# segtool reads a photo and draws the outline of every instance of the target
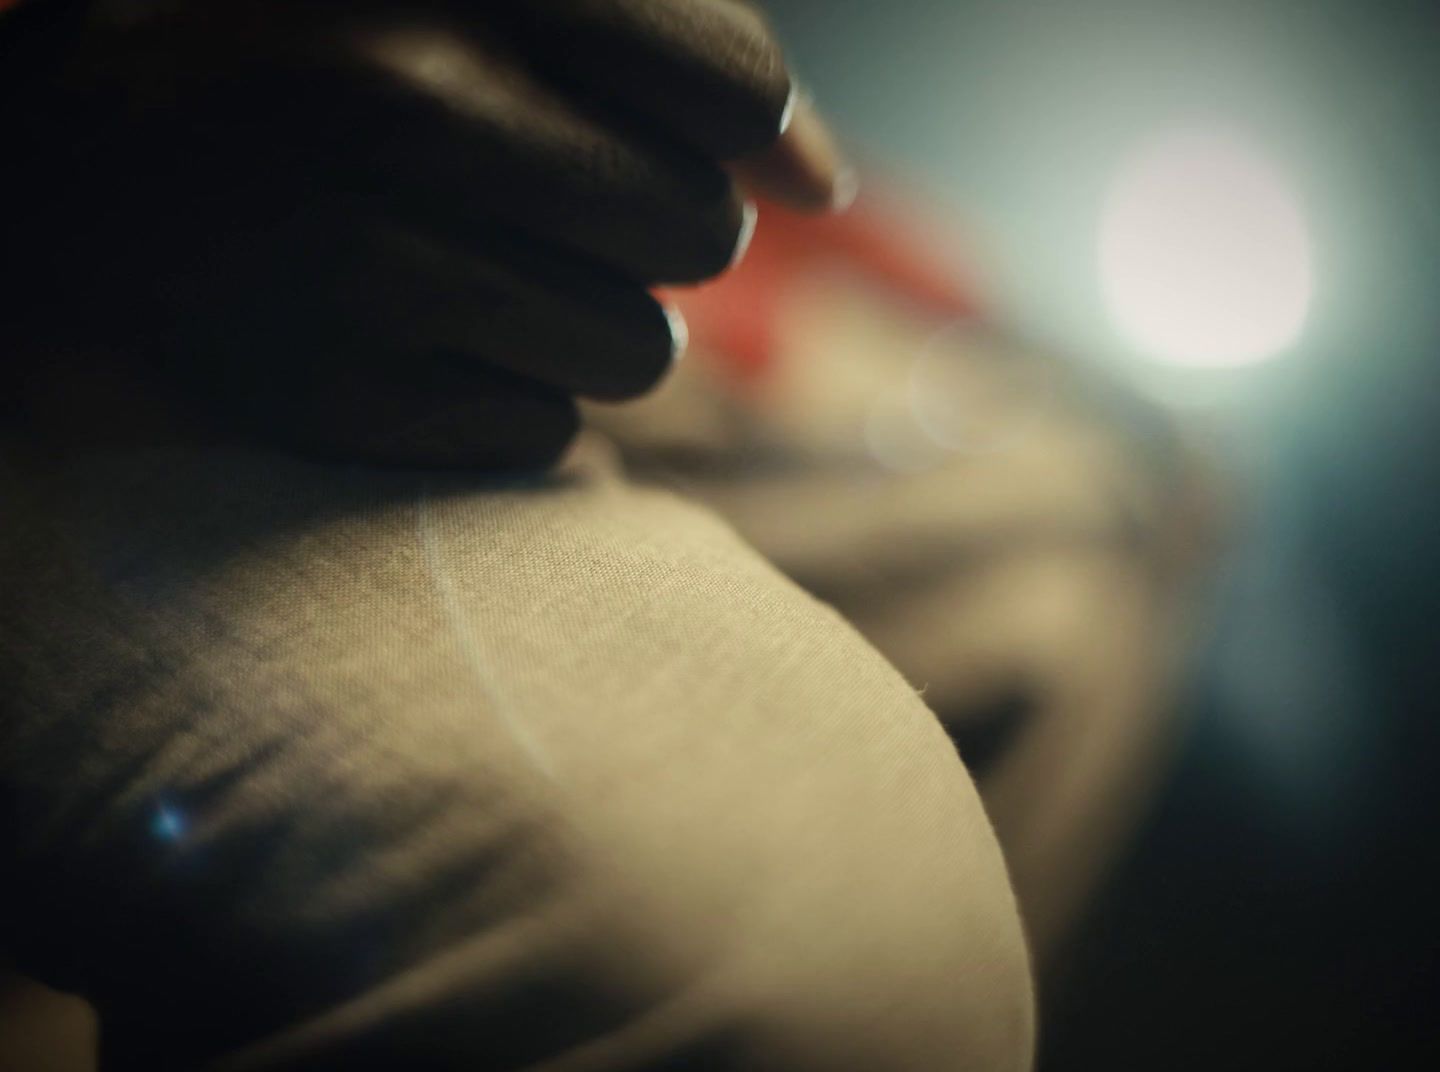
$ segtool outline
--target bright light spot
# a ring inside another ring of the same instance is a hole
[[[1189,367],[1227,367],[1254,363],[1276,355],[1295,342],[1305,323],[1314,289],[1311,239],[1296,197],[1277,170],[1245,140],[1225,133],[1198,131],[1168,136],[1147,146],[1120,171],[1108,194],[1100,227],[1099,260],[1102,285],[1110,314],[1131,343],[1151,358]]]

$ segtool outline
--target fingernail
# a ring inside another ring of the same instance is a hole
[[[727,270],[737,267],[743,259],[754,236],[758,220],[758,210],[754,201],[745,198],[742,209],[742,219],[735,246],[728,265]]]
[[[690,334],[687,321],[684,316],[677,307],[666,302],[663,307],[670,329],[672,344],[671,359],[672,363],[678,363],[684,356],[689,346]]]
[[[779,124],[778,135],[783,136],[789,129],[802,99],[808,99],[808,95],[803,91],[798,80],[792,76],[788,96],[782,111]]]

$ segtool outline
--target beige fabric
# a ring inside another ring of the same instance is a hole
[[[851,280],[817,277],[782,309],[776,363],[759,382],[727,378],[724,365],[697,354],[652,397],[621,408],[595,408],[590,415],[620,445],[635,476],[672,488],[721,512],[766,559],[837,608],[919,689],[981,771],[980,788],[1010,867],[1040,971],[1061,959],[1065,940],[1141,818],[1176,738],[1168,701],[1189,630],[1192,594],[1216,537],[1215,483],[1171,418],[1098,375],[979,325],[942,326]]]
[[[8,936],[27,969],[90,994],[104,1016],[111,1067],[613,1069],[1016,1070],[1028,1063],[1031,1014],[1023,945],[1000,854],[964,767],[922,699],[840,616],[784,579],[711,514],[670,494],[624,483],[604,446],[591,440],[551,479],[524,485],[313,464],[243,450],[141,447],[41,461],[11,452],[5,467],[0,563],[0,750]]]
[[[10,456],[0,568],[0,659],[13,696],[0,711],[0,775],[27,816],[13,851],[31,960],[103,1002],[116,1067],[173,1067],[228,1050],[235,1068],[448,1067],[480,1052],[491,1068],[999,1068],[1025,1061],[1029,994],[1004,873],[969,783],[917,692],[984,769],[981,786],[1043,970],[1055,963],[1074,920],[1138,820],[1171,738],[1163,704],[1195,570],[1214,535],[1207,485],[1159,416],[1029,349],[972,330],[950,338],[932,409],[968,433],[947,448],[916,432],[910,376],[934,329],[856,293],[830,293],[788,325],[783,363],[763,394],[731,389],[693,358],[652,401],[591,414],[628,463],[592,436],[553,479],[528,484],[311,465],[262,454],[172,447],[80,454],[60,463]],[[893,673],[838,615],[780,578],[765,559],[838,608],[904,675]],[[90,1030],[71,1005],[55,1023],[74,1037]],[[163,928],[199,928],[179,944]],[[720,510],[742,540],[696,502]]]

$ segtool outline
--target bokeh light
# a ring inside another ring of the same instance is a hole
[[[1193,130],[1165,135],[1142,147],[1121,169],[1108,190],[1099,233],[1099,270],[1108,313],[1127,341],[1147,359],[1192,368],[1245,366],[1276,356],[1293,345],[1304,328],[1315,284],[1312,240],[1297,195],[1275,165],[1243,137],[1226,131]]]

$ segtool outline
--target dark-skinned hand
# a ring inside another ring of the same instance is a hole
[[[179,397],[199,424],[302,449],[391,462],[534,468],[555,459],[576,430],[575,397],[621,401],[653,387],[683,347],[683,330],[649,291],[651,284],[695,282],[722,272],[742,249],[753,221],[750,191],[802,208],[824,209],[843,194],[844,178],[823,127],[801,100],[765,20],[743,0],[288,0],[29,0],[0,20],[0,135],[5,142],[0,301],[12,336],[11,387],[43,374],[51,352],[102,354],[109,371],[135,371]]]

